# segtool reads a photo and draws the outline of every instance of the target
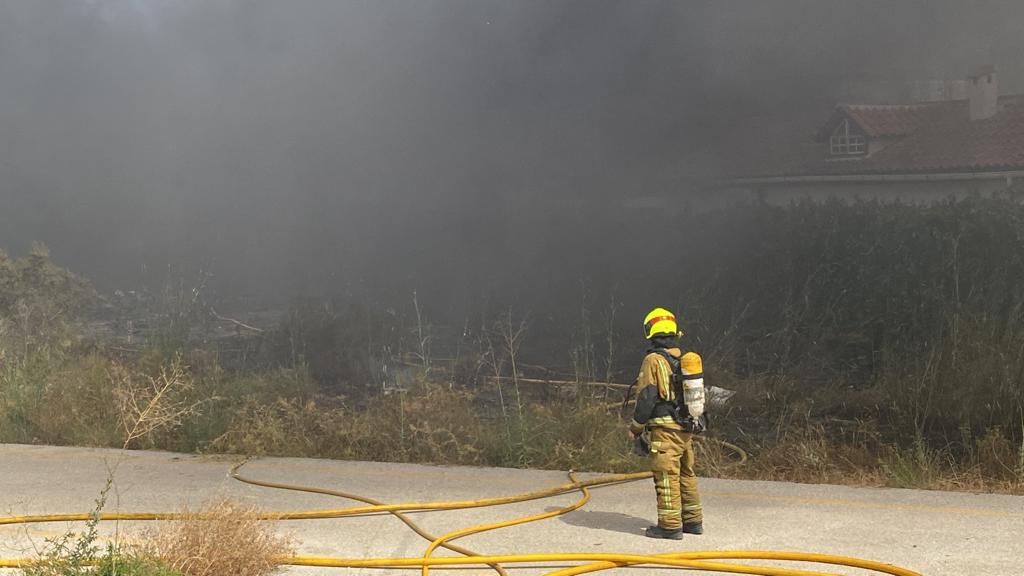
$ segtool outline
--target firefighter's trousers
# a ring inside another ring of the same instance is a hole
[[[692,433],[661,427],[652,427],[650,431],[651,466],[657,495],[657,505],[658,525],[667,529],[678,529],[684,524],[702,523],[702,507],[694,467],[694,458]]]

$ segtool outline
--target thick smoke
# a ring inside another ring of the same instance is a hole
[[[0,3],[0,246],[22,253],[33,240],[49,244],[56,258],[108,289],[132,287],[207,270],[225,292],[237,294],[351,293],[386,288],[406,293],[416,288],[467,296],[490,285],[550,283],[590,264],[590,252],[614,250],[599,243],[609,228],[640,229],[643,216],[619,210],[625,196],[674,195],[684,199],[730,167],[730,142],[759,137],[754,125],[818,120],[854,82],[898,83],[911,78],[956,78],[978,63],[996,63],[1007,91],[1021,88],[1024,15],[1019,3],[940,0],[723,2],[494,0],[322,1],[20,1]]]

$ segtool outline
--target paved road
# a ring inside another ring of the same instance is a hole
[[[588,551],[644,553],[716,549],[775,549],[848,555],[898,564],[930,576],[1018,576],[1024,573],[1024,497],[887,489],[865,489],[820,485],[703,479],[707,534],[680,542],[654,541],[640,535],[654,511],[653,490],[648,481],[596,489],[590,505],[566,516],[465,538],[460,543],[483,554]],[[121,453],[114,450],[0,445],[0,514],[32,514],[88,511],[106,481],[108,467],[122,457],[108,511],[165,511],[220,495],[256,502],[265,509],[278,511],[349,506],[336,498],[246,486],[227,477],[233,459],[150,452]],[[392,502],[472,499],[526,492],[566,481],[561,472],[274,458],[249,463],[246,474],[268,480],[341,489]],[[280,528],[299,540],[301,553],[351,557],[420,556],[426,543],[394,518],[383,516],[284,522]],[[573,502],[578,496],[570,493],[556,498],[492,508],[415,514],[416,520],[434,533],[534,513]],[[49,535],[63,531],[70,525],[44,524],[27,527],[0,527],[0,556],[24,556]],[[293,568],[289,575],[352,574],[358,571]],[[139,524],[121,523],[122,533],[139,529]]]

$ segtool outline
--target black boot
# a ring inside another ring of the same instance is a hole
[[[699,535],[703,534],[703,529],[702,522],[695,522],[693,523],[684,523],[682,529],[685,534]]]
[[[676,540],[681,540],[683,537],[683,528],[673,529],[667,529],[656,525],[648,527],[645,531],[645,536],[652,538]]]

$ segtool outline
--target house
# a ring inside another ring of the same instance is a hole
[[[757,199],[772,203],[787,203],[796,199],[857,198],[930,203],[954,197],[1024,193],[1024,95],[999,96],[996,70],[990,65],[969,76],[965,99],[890,105],[840,104],[815,135],[794,141],[776,140],[751,156],[753,160],[720,184],[737,198]]]

